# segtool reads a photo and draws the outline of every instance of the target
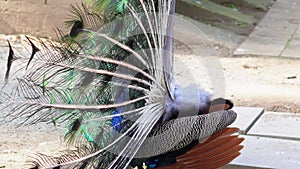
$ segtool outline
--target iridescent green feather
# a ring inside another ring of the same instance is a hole
[[[143,8],[138,0],[134,1],[124,0],[117,1],[113,0],[98,0],[100,1],[87,2],[81,7],[77,6],[72,8],[74,18],[68,22],[71,25],[77,21],[82,22],[83,27],[82,31],[78,32],[75,37],[69,36],[63,39],[61,46],[58,47],[54,45],[46,49],[46,58],[40,58],[43,62],[41,69],[28,75],[33,84],[37,81],[40,86],[34,86],[33,90],[29,84],[25,84],[23,87],[43,95],[33,101],[42,103],[41,107],[37,107],[33,112],[39,117],[46,118],[41,120],[47,120],[55,125],[59,123],[65,124],[68,128],[66,132],[65,139],[70,143],[74,143],[79,146],[89,144],[92,150],[95,151],[104,148],[108,149],[94,158],[94,161],[102,161],[97,165],[106,166],[112,162],[114,155],[109,151],[123,150],[127,139],[124,139],[117,144],[112,149],[107,148],[113,142],[117,140],[123,133],[125,136],[136,134],[138,126],[131,127],[138,124],[134,120],[140,117],[143,113],[123,116],[122,129],[120,132],[116,132],[112,123],[112,118],[105,118],[103,117],[114,116],[113,112],[119,109],[130,110],[134,110],[145,106],[145,100],[136,101],[129,105],[111,108],[91,109],[76,109],[71,106],[77,106],[110,105],[117,104],[120,94],[130,85],[141,88],[145,90],[149,90],[150,86],[133,80],[124,79],[116,77],[103,73],[94,73],[93,70],[98,70],[110,72],[117,72],[119,65],[89,58],[105,58],[117,61],[125,61],[133,53],[121,47],[123,44],[134,51],[142,51],[149,48],[149,46],[144,35],[133,18],[126,20],[121,17],[130,14],[129,7],[134,8],[137,13],[143,12]],[[137,99],[145,96],[144,92],[136,89],[130,89],[128,94],[129,98],[125,101]],[[110,41],[106,38],[100,36],[99,32],[104,34],[117,41],[120,45]],[[140,74],[133,77],[151,83],[149,79]],[[148,63],[151,68],[151,60],[147,60],[147,52],[143,56]],[[120,86],[116,87],[118,83],[123,83],[125,87]],[[98,30],[103,23],[110,25],[102,27]],[[45,117],[42,110],[49,112]],[[145,70],[143,66],[141,69],[146,72],[152,70]],[[45,71],[48,74],[38,74]],[[134,32],[140,32],[137,36]],[[151,46],[155,43],[151,40]],[[114,21],[112,25],[107,24]],[[142,65],[137,62],[136,65]]]

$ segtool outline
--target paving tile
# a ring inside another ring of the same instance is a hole
[[[236,121],[229,127],[236,127],[240,128],[240,133],[245,134],[247,133],[252,126],[257,120],[264,112],[264,109],[262,108],[244,107],[234,107],[233,110],[237,112],[238,115]]]
[[[270,112],[265,112],[257,121],[249,131],[248,134],[250,135],[254,135],[271,137],[284,138],[300,140],[300,114],[290,113]]]
[[[282,139],[267,138],[254,136],[241,136],[245,138],[245,140],[243,143],[244,147],[242,151],[240,156],[230,163],[232,165],[245,166],[263,168],[289,169],[300,169],[300,141],[297,141]]]
[[[262,9],[267,10],[269,5],[270,4],[272,0],[241,0],[246,2],[250,4],[251,4],[256,7]]]
[[[283,57],[289,57],[300,58],[300,57],[300,28],[298,24],[298,28],[294,35],[291,39],[291,40],[282,54]],[[296,21],[299,24],[300,20]]]
[[[283,55],[290,56],[294,57],[294,53],[291,52],[283,53],[288,46],[287,46],[298,28],[298,23],[300,12],[300,6],[296,4],[298,4],[300,0],[277,0],[269,11],[259,24],[253,31],[245,41],[234,51],[234,55],[249,55],[272,56],[278,56]],[[297,57],[300,54],[296,53]]]

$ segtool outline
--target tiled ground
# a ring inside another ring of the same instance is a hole
[[[300,115],[293,113],[269,112],[263,112],[263,109],[257,108],[251,108],[239,107],[235,109],[238,114],[238,119],[232,126],[240,128],[245,135],[240,136],[245,138],[245,141],[243,142],[244,148],[241,153],[242,153],[238,158],[234,160],[231,164],[238,168],[238,166],[248,167],[269,168],[283,169],[286,168],[292,169],[296,169],[300,168]]]

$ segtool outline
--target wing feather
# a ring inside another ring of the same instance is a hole
[[[168,166],[160,167],[158,169],[169,169],[173,168],[188,169],[214,169],[219,168],[231,162],[235,158],[240,155],[240,150],[244,147],[240,144],[244,141],[244,138],[239,138],[236,133],[240,130],[237,128],[226,128],[214,134],[204,142],[197,145],[187,152],[187,153],[176,158],[176,163]]]

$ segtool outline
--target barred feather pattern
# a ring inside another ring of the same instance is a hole
[[[148,156],[150,157],[159,155],[164,153],[178,150],[186,146],[195,140],[203,141],[204,140],[213,134],[233,123],[238,115],[234,111],[230,110],[221,110],[209,114],[194,116],[180,118],[172,120],[160,125],[156,126],[149,135],[149,138],[143,144],[140,150],[135,157],[143,157]]]

